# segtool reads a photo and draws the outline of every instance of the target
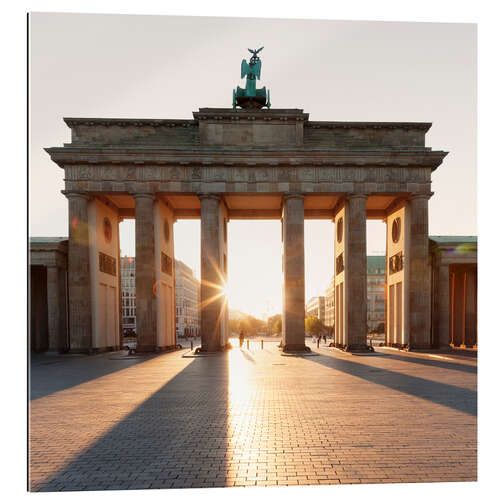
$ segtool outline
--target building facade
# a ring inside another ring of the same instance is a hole
[[[321,321],[324,326],[325,324],[325,296],[317,296],[319,297],[314,297],[309,300],[306,305],[306,317],[313,316],[317,317]]]
[[[335,301],[335,284],[334,277],[333,275],[326,290],[325,297],[325,320],[324,325],[330,328],[334,328],[335,314],[335,307],[334,309]]]
[[[386,261],[385,256],[367,256],[367,321],[368,331],[373,331],[379,328],[381,324],[384,326],[380,328],[382,334],[385,330],[385,263]]]
[[[192,269],[179,260],[175,260],[175,281],[176,303],[176,335],[183,337],[195,337],[200,335],[200,283],[195,277]]]
[[[122,330],[124,337],[131,333],[136,335],[136,297],[135,274],[135,258],[133,257],[125,256],[121,258],[121,270],[122,322]]]

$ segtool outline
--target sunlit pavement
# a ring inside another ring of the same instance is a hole
[[[30,424],[30,486],[36,491],[294,485],[399,482],[476,481],[476,360],[468,358],[440,359],[385,350],[377,356],[353,356],[308,342],[317,356],[299,357],[281,356],[276,343],[250,342],[250,350],[236,348],[225,354],[198,358],[185,356],[190,349],[132,359],[116,359],[116,353],[87,357],[39,357],[32,364],[32,394]]]

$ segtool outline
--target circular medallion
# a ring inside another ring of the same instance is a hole
[[[342,242],[343,232],[343,218],[340,218],[337,222],[337,230],[336,232],[337,242],[340,243]]]
[[[401,219],[402,218],[398,217],[393,220],[392,227],[392,239],[393,243],[397,243],[399,241],[401,233]]]
[[[165,220],[164,223],[164,234],[165,242],[167,243],[169,242],[170,232],[168,220]]]
[[[105,241],[108,243],[110,243],[112,239],[112,226],[110,220],[106,217],[104,217],[103,224],[103,229]]]

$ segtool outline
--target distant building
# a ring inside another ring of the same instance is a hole
[[[333,328],[335,319],[335,298],[334,294],[335,290],[334,277],[333,275],[332,277],[326,291],[325,296],[325,318],[324,325],[328,327]]]
[[[367,256],[367,321],[369,330],[375,330],[381,323],[385,325],[385,269],[386,261],[385,254],[381,256]]]
[[[194,276],[192,269],[179,260],[175,260],[176,307],[176,334],[180,336],[199,336],[199,291],[200,283]],[[124,334],[136,332],[136,299],[135,276],[135,258],[126,256],[121,258],[122,298],[122,326]]]
[[[176,303],[176,335],[181,336],[191,337],[200,335],[200,283],[194,275],[193,270],[181,261],[175,259],[175,281]]]
[[[122,301],[122,331],[124,336],[130,333],[136,333],[136,298],[135,275],[135,258],[131,257],[125,256],[121,258],[121,279]]]
[[[318,318],[325,325],[325,296],[317,296],[319,297],[314,297],[309,300],[306,305],[306,316],[314,316]]]

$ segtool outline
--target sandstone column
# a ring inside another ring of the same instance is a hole
[[[355,194],[348,197],[348,204],[346,212],[346,239],[345,244],[346,250],[345,271],[345,295],[346,323],[346,349],[352,351],[367,349],[366,337],[367,331],[367,284],[366,267],[367,263],[366,244],[366,202],[367,196]]]
[[[65,280],[65,269],[55,266],[47,266],[47,294],[48,316],[48,351],[63,351],[67,349],[66,340],[66,312],[65,301],[66,297]]]
[[[89,241],[88,212],[88,202],[89,198],[84,192],[64,192],[68,199],[69,211],[68,277],[69,328],[70,336],[70,349],[75,352],[90,352],[92,345],[92,322],[90,288]]]
[[[154,292],[155,276],[155,266],[153,208],[153,195],[149,193],[135,193],[134,197],[135,201],[135,220],[136,254],[135,262],[136,268],[136,317],[137,351],[142,352],[154,351],[156,347],[156,308]]]
[[[431,344],[431,269],[429,255],[428,216],[428,194],[418,194],[410,197],[410,225],[409,273],[409,348],[429,348]]]
[[[199,195],[201,206],[201,270],[200,304],[201,328],[201,351],[208,352],[219,351],[225,347],[221,342],[221,323],[223,319],[225,297],[223,293],[224,284],[224,269],[221,265],[223,236],[221,232],[222,226],[220,222],[221,212],[220,208],[221,200],[220,195],[210,194]]]
[[[305,294],[304,271],[304,196],[299,194],[284,195],[282,217],[283,243],[283,269],[284,279],[282,325],[283,333],[282,343],[284,352],[291,351],[305,351]]]
[[[439,347],[447,347],[451,344],[449,323],[450,323],[449,317],[450,313],[450,282],[449,275],[450,273],[448,265],[441,264],[438,268],[437,279],[438,280],[437,287],[436,312],[437,310],[437,326]]]
[[[123,348],[123,306],[122,289],[121,258],[120,239],[119,234],[120,228],[120,224],[123,220],[123,217],[118,217],[117,232],[117,248],[118,246],[117,255],[118,255],[117,262],[118,288],[118,312],[119,316],[118,320],[119,324],[119,344],[118,346],[120,350]]]

